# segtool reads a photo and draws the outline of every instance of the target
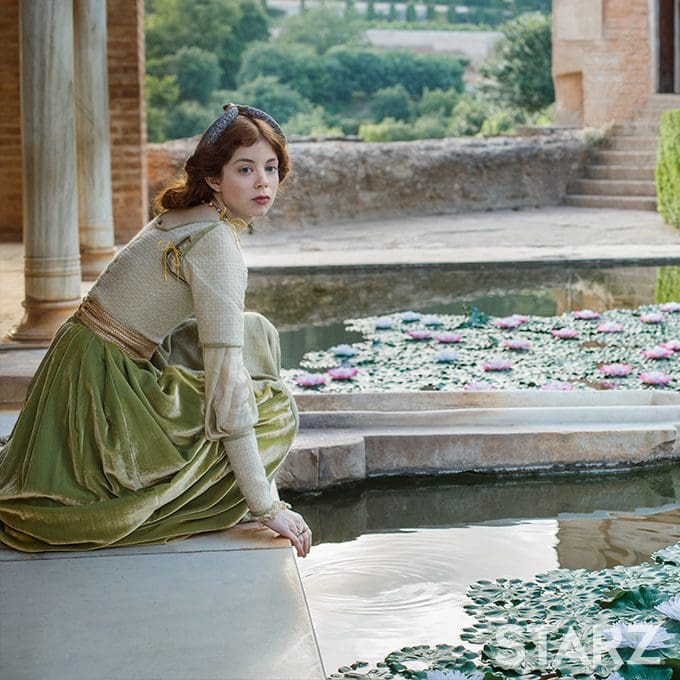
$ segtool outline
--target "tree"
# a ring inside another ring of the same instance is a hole
[[[374,119],[377,122],[389,117],[402,121],[408,121],[413,118],[414,110],[414,103],[405,87],[401,83],[393,86],[377,90],[371,97],[371,107]]]
[[[296,43],[313,47],[318,54],[323,54],[336,45],[360,45],[366,43],[365,32],[360,22],[346,20],[340,11],[325,5],[319,5],[299,15],[288,17],[282,25],[277,41],[281,44]]]
[[[397,20],[396,0],[390,0],[389,3],[389,10],[388,19],[391,23]]]
[[[179,98],[183,100],[195,100],[202,104],[206,104],[213,90],[217,87],[221,79],[222,71],[218,64],[217,56],[196,47],[182,47],[174,54],[158,59],[150,59],[147,63],[147,72],[151,75],[161,78],[165,75],[173,76],[179,88]]]
[[[232,94],[232,101],[241,102],[246,102],[251,105],[266,111],[283,124],[298,113],[310,113],[314,110],[312,103],[295,90],[279,81],[273,76],[260,76],[251,81],[244,83],[237,91]]]
[[[366,16],[367,20],[371,21],[375,19],[376,17],[375,5],[374,0],[367,0],[367,9]]]
[[[193,47],[212,52],[217,56],[218,64],[222,71],[223,86],[235,86],[235,76],[240,64],[240,56],[245,44],[257,37],[266,39],[268,35],[268,20],[259,0],[150,0],[147,4],[145,31],[147,60],[160,59],[176,53],[180,47]]]
[[[416,21],[417,17],[416,8],[413,0],[409,0],[406,6],[406,15],[405,17],[407,22],[411,23]]]
[[[552,50],[550,17],[537,13],[520,16],[501,27],[502,37],[497,40],[488,59],[480,68],[480,72],[487,81],[485,89],[499,104],[509,106],[524,112],[537,112],[554,102],[554,90],[551,73],[551,56]]]

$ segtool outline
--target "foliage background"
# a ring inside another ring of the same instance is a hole
[[[264,0],[146,0],[147,101],[149,141],[161,141],[198,134],[213,121],[226,101],[244,102],[269,111],[284,125],[288,134],[324,136],[359,135],[369,142],[511,132],[518,123],[548,122],[554,95],[550,73],[551,42],[549,13],[551,0],[467,0],[464,6],[449,0],[428,0],[419,4],[390,1],[388,13],[378,12],[372,0],[357,9],[354,0],[345,0],[345,4],[318,3],[307,6],[300,0],[300,14],[283,17],[267,7]],[[494,28],[504,34],[480,71],[482,82],[475,88],[466,88],[463,79],[466,60],[452,56],[401,49],[385,50],[369,46],[365,29],[378,26],[476,30]]]

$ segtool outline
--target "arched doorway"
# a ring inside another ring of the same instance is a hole
[[[680,93],[680,0],[658,0],[658,93]]]

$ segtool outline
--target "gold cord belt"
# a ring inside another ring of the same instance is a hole
[[[108,313],[92,298],[86,296],[74,315],[77,320],[101,338],[114,344],[134,358],[150,359],[157,346],[157,344],[123,324]]]

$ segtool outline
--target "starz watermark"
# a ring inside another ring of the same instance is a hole
[[[590,672],[604,668],[617,668],[624,664],[655,665],[661,663],[662,657],[654,652],[667,648],[677,639],[660,624],[641,622],[637,623],[619,623],[608,626],[596,625],[588,627],[571,625],[562,627],[534,626],[526,627],[510,624],[500,626],[490,644],[493,648],[493,662],[504,668],[518,670],[529,668],[556,669],[565,667],[579,669],[579,673]]]

